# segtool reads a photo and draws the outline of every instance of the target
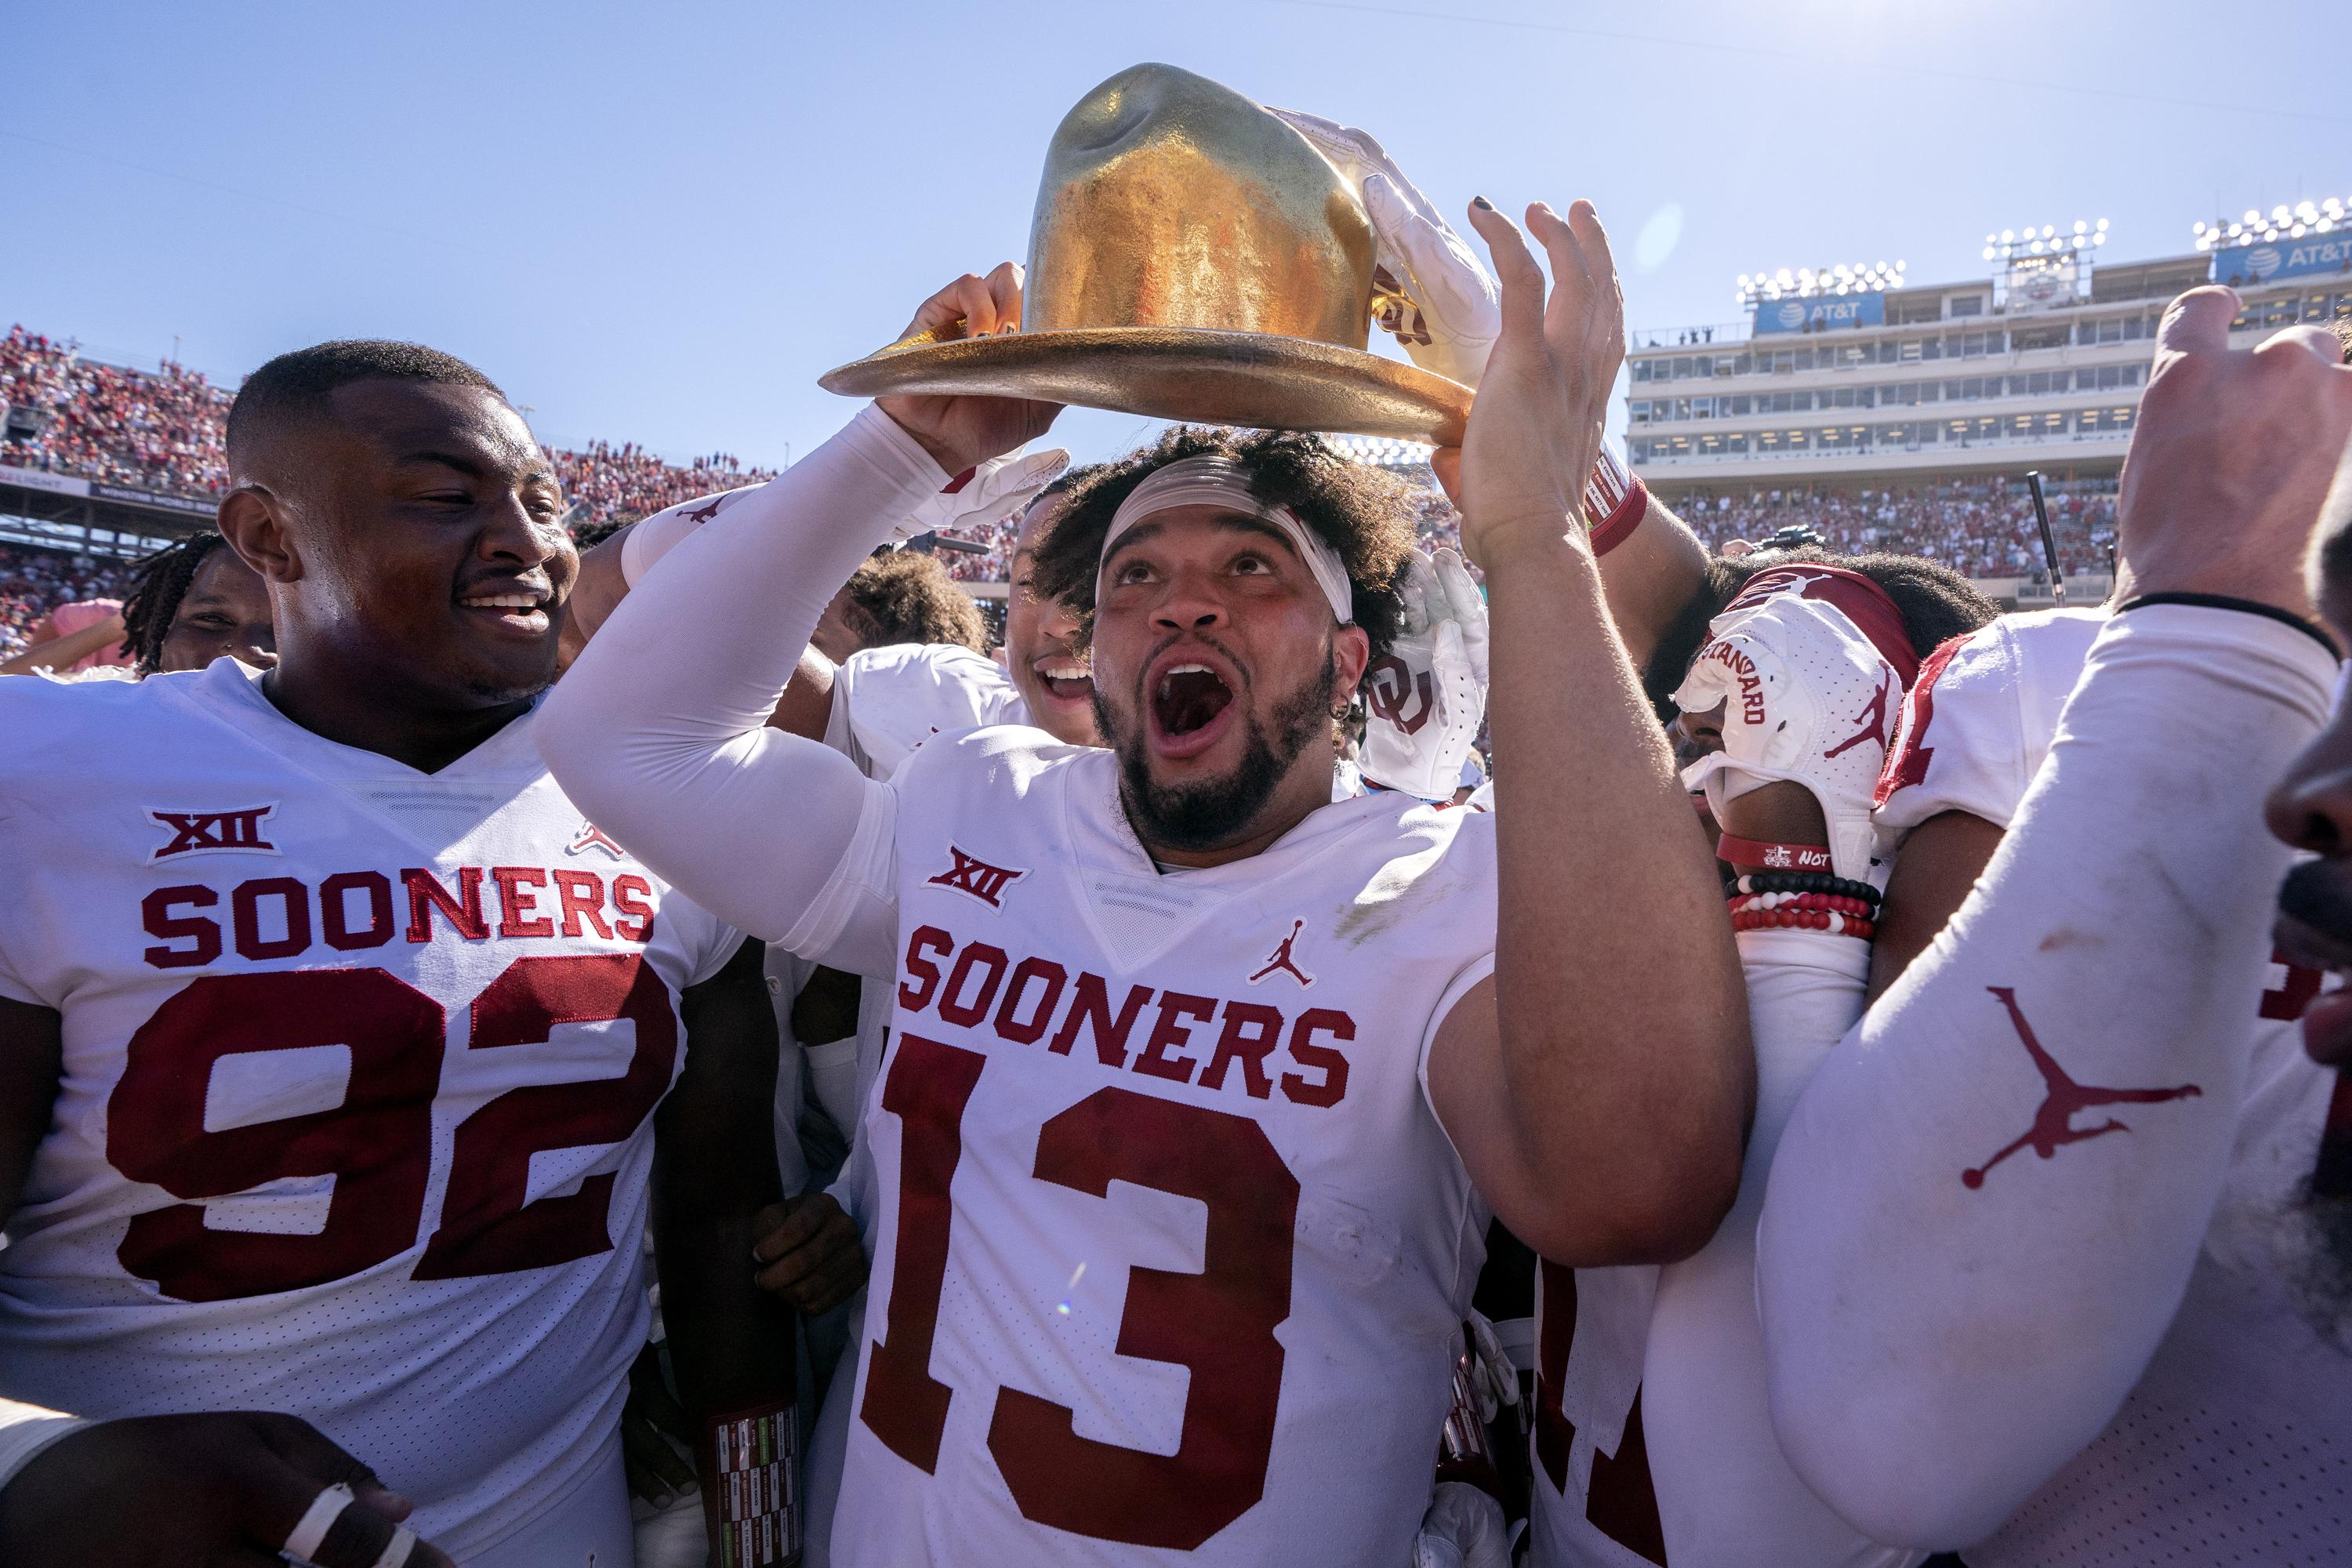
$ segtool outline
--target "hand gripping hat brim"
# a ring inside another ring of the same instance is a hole
[[[1064,121],[1049,151],[1033,228],[1022,331],[941,342],[912,338],[827,374],[820,384],[844,395],[971,395],[1019,396],[1182,421],[1358,433],[1453,444],[1460,439],[1473,395],[1469,388],[1420,368],[1368,353],[1373,243],[1368,218],[1346,181],[1304,138],[1260,106],[1210,80],[1169,66],[1143,65],[1121,73],[1090,93]]]

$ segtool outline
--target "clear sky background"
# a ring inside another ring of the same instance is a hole
[[[1636,329],[1731,321],[1738,272],[1901,258],[1916,283],[1979,276],[1987,229],[2109,217],[2116,260],[2187,251],[2191,221],[2302,198],[2352,197],[2352,100],[2344,73],[2345,0],[2292,0],[2235,8],[2203,0],[1660,0],[1617,5],[1532,0],[1241,0],[682,5],[9,5],[0,40],[0,316],[119,358],[180,357],[228,384],[272,353],[332,336],[411,337],[463,355],[499,380],[551,440],[635,439],[672,457],[722,450],[772,463],[824,437],[850,411],[814,378],[894,338],[916,302],[947,277],[1023,255],[1044,151],[1059,117],[1097,80],[1147,58],[1184,65],[1257,98],[1368,127],[1450,215],[1481,192],[1500,205],[1591,196],[1613,233]],[[1060,437],[1086,458],[1124,449],[1145,423],[1100,414],[1066,417]]]

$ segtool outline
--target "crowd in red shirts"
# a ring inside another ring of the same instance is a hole
[[[225,484],[224,425],[234,390],[213,385],[203,374],[167,363],[154,373],[120,367],[82,356],[74,342],[47,338],[18,325],[0,340],[0,403],[11,412],[0,441],[0,464],[199,497],[217,494]],[[599,442],[578,451],[550,448],[572,510],[569,520],[575,531],[595,532],[709,491],[763,481],[773,474],[721,453],[676,464],[632,444]]]
[[[93,599],[121,599],[128,590],[132,567],[127,563],[0,543],[0,658],[15,654],[29,645],[31,629],[58,605]]]
[[[1979,480],[1848,492],[1754,491],[1745,497],[1683,497],[1675,508],[1711,548],[1733,540],[1761,541],[1783,527],[1811,527],[1831,547],[1850,552],[1887,552],[1926,557],[1973,577],[2027,577],[2044,570],[2045,559],[2031,497],[2021,477],[1994,476]],[[2109,572],[2117,518],[2113,489],[2054,488],[2045,496],[2062,566],[2068,575]]]

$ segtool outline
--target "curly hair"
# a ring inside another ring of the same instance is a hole
[[[910,643],[959,645],[984,654],[990,647],[985,621],[970,594],[956,584],[937,557],[917,550],[896,550],[876,554],[861,565],[844,588],[851,609],[867,633],[867,647]]]
[[[1157,442],[1119,459],[1098,465],[1070,489],[1067,505],[1037,548],[1034,559],[1035,592],[1068,603],[1090,631],[1103,539],[1118,507],[1152,471],[1175,461],[1203,455],[1228,458],[1248,469],[1254,493],[1264,501],[1286,506],[1337,552],[1351,582],[1353,620],[1368,636],[1374,660],[1385,654],[1402,627],[1403,607],[1397,589],[1417,534],[1412,489],[1402,479],[1371,465],[1347,458],[1321,437],[1303,432],[1178,426],[1164,432]]]
[[[225,539],[216,530],[205,529],[181,539],[142,560],[136,566],[133,585],[125,597],[121,614],[126,634],[120,651],[132,659],[137,675],[143,679],[160,669],[163,644],[194,576],[214,550],[226,546]]]
[[[1643,677],[1645,692],[1663,719],[1670,720],[1676,711],[1671,699],[1706,637],[1708,624],[1761,570],[1794,562],[1812,562],[1853,571],[1875,582],[1895,604],[1914,653],[1923,658],[1947,640],[1970,634],[1993,621],[2000,607],[1958,573],[1927,559],[1888,552],[1843,553],[1820,544],[1757,552],[1736,560],[1717,556],[1707,560],[1705,584],[1682,608],[1662,634]]]

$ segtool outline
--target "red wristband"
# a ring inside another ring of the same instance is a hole
[[[1633,535],[1645,518],[1649,504],[1649,492],[1639,476],[1629,476],[1629,483],[1623,495],[1605,516],[1590,529],[1590,542],[1596,558],[1605,555]],[[1593,492],[1588,489],[1588,502]]]
[[[797,1424],[794,1405],[718,1418],[708,1423],[698,1456],[707,1519],[716,1550],[714,1561],[724,1568],[751,1568],[797,1561],[802,1549],[803,1517],[798,1488]]]
[[[1721,836],[1716,851],[1717,858],[1736,866],[1755,868],[1828,873],[1832,870],[1832,859],[1828,847],[1754,841],[1726,833]]]

